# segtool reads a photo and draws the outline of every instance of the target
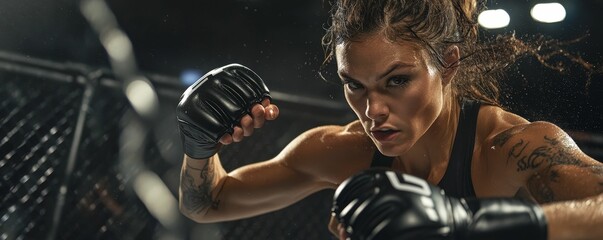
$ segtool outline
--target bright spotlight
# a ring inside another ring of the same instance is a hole
[[[543,3],[537,4],[531,9],[531,15],[534,20],[545,23],[553,23],[562,21],[565,19],[566,13],[565,8],[559,3]]]
[[[509,15],[505,10],[501,9],[496,9],[494,10],[486,10],[480,13],[478,17],[478,22],[481,26],[485,28],[490,29],[502,28],[508,26],[510,21],[510,17]]]

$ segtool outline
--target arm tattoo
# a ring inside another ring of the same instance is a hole
[[[560,145],[560,140],[556,138],[551,138],[544,135],[544,144],[535,148],[530,154],[524,154],[524,150],[530,143],[520,139],[518,143],[513,146],[509,152],[509,158],[512,158],[516,160],[517,167],[517,171],[525,171],[539,168],[543,164],[549,170],[553,167],[561,165],[569,165],[584,168],[590,168],[593,173],[597,167],[583,162],[566,149],[565,146]],[[518,148],[522,149],[517,150]]]
[[[510,139],[518,133],[522,132],[526,127],[527,126],[521,126],[519,127],[511,128],[504,131],[500,133],[496,136],[493,139],[493,148],[496,147],[501,147],[506,144],[509,140]],[[528,144],[529,143],[524,143],[524,139],[520,139],[519,143],[517,143],[511,147],[511,151],[508,153],[507,164],[508,166],[509,160],[511,157],[516,158],[520,156],[523,152]]]
[[[528,146],[529,142],[525,142],[525,144],[523,139],[520,139],[520,141],[511,147],[511,149],[508,154],[507,163],[508,165],[509,159],[513,158],[516,159],[522,155],[526,147]]]
[[[206,165],[201,169],[194,168],[187,166],[182,175],[182,202],[184,207],[188,210],[199,213],[210,208],[217,209],[219,205],[219,201],[214,201],[212,198],[212,188],[214,181],[214,174],[212,160],[214,159],[209,159]],[[199,176],[201,179],[201,184],[195,186],[195,178],[192,174],[195,172],[199,172]]]
[[[553,189],[548,185],[543,183],[542,179],[538,173],[528,181],[529,190],[531,188],[534,192],[534,196],[542,202],[546,203],[555,201],[555,195]],[[559,174],[557,170],[551,170],[550,172],[548,181],[556,183],[559,183]]]
[[[556,170],[551,170],[550,173],[549,177],[549,181],[557,183],[559,183],[559,176],[560,178],[558,171]]]
[[[540,202],[545,203],[552,202],[555,200],[555,196],[554,192],[551,187],[545,184],[544,183],[541,178],[539,174],[535,174],[532,178],[528,180],[528,188],[535,198]]]
[[[549,152],[547,148],[542,146],[537,148],[529,155],[527,156],[522,156],[518,159],[517,164],[517,171],[523,171],[531,169],[535,169],[539,167],[546,159],[550,157]],[[528,143],[526,143],[526,147]]]
[[[527,127],[525,126],[519,126],[521,127],[516,127],[508,129],[502,132],[495,137],[493,139],[493,144],[496,146],[501,147],[513,136],[518,133],[522,131]]]
[[[496,136],[493,140],[493,144],[496,146],[500,147],[504,145],[514,134],[512,131],[506,130]]]
[[[531,143],[520,138],[510,149],[508,153],[507,165],[510,159],[515,160],[518,172],[533,170],[538,170],[533,177],[528,180],[529,189],[531,189],[533,194],[541,201],[546,202],[551,202],[555,200],[554,190],[550,187],[550,183],[559,183],[560,180],[561,170],[556,167],[561,166],[569,166],[581,168],[586,170],[597,176],[603,176],[603,166],[599,165],[594,165],[583,161],[572,152],[572,146],[568,146],[565,142],[569,140],[564,137],[559,138],[544,136],[544,142],[541,146],[529,147]],[[601,189],[603,193],[603,182],[600,182]],[[534,149],[530,151],[525,149]]]

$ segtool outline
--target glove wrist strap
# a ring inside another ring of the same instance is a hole
[[[465,201],[470,211],[473,215],[471,223],[467,226],[466,239],[476,240],[479,239],[486,239],[501,240],[505,239],[522,240],[547,240],[547,225],[543,210],[536,204],[519,199],[499,198],[501,199],[494,198],[492,199],[470,199]]]

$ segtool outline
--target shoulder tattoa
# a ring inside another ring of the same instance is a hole
[[[511,137],[515,136],[516,134],[520,133],[525,129],[527,128],[527,125],[520,125],[508,129],[498,134],[493,138],[493,142],[494,146],[501,147],[505,145]]]

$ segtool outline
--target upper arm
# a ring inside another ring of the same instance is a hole
[[[344,160],[350,150],[344,147],[359,141],[355,138],[350,138],[345,133],[345,126],[327,126],[309,130],[296,138],[284,148],[280,154],[270,160],[247,165],[230,172],[224,180],[224,185],[218,198],[221,207],[219,215],[235,218],[247,217],[283,208],[288,206],[319,190],[336,187],[336,183],[328,180],[330,176],[338,173],[330,171],[335,161]]]
[[[509,172],[510,177],[518,179],[523,186],[528,189],[534,198],[541,203],[582,198],[597,195],[603,192],[603,164],[593,159],[581,151],[572,139],[561,129],[553,124],[545,122],[536,122],[516,126],[499,134],[493,141],[493,146],[501,148],[498,152],[500,160],[505,163],[505,171]]]

